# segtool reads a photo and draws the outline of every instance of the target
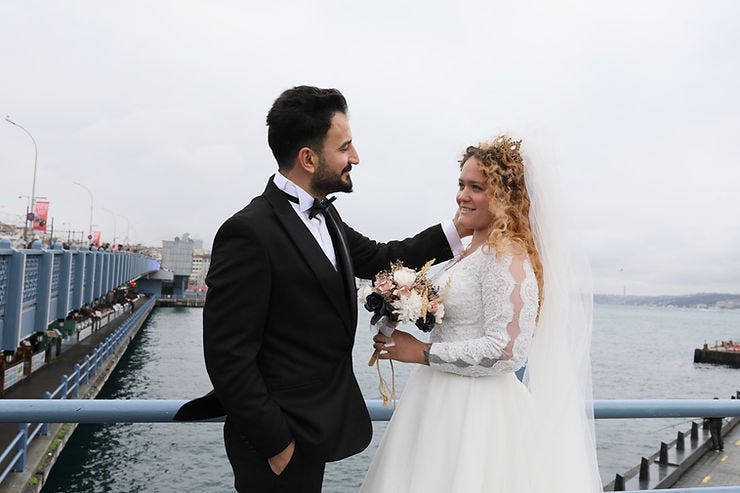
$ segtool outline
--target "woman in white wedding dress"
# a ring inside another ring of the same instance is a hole
[[[549,198],[520,154],[520,142],[501,135],[491,142],[468,148],[462,159],[457,198],[460,224],[474,232],[469,247],[438,272],[434,280],[443,296],[445,319],[431,331],[431,343],[423,343],[410,334],[396,329],[391,338],[377,334],[374,347],[381,350],[380,358],[420,364],[411,376],[362,485],[360,492],[457,493],[491,492],[495,493],[584,492],[601,491],[593,438],[588,351],[590,332],[590,299],[583,300],[584,290],[574,282],[573,266],[553,230],[558,228],[546,203]],[[514,372],[527,363],[527,386],[518,380]]]

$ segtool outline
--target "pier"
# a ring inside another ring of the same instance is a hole
[[[694,363],[701,363],[721,364],[740,368],[740,343],[731,340],[718,342],[713,346],[709,346],[705,343],[702,348],[695,349],[694,354]]]

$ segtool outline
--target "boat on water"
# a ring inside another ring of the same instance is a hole
[[[731,340],[725,341],[718,341],[712,346],[705,342],[702,348],[695,349],[694,354],[694,363],[706,363],[727,365],[740,368],[740,342]]]

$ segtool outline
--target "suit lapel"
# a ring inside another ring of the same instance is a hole
[[[337,254],[337,259],[341,266],[341,271],[343,279],[345,292],[352,317],[352,322],[351,327],[356,327],[357,323],[357,302],[355,278],[352,265],[351,257],[342,226],[343,223],[335,207],[332,204],[326,211],[327,216],[327,221],[333,223],[335,230],[333,237]]]
[[[352,322],[356,316],[351,314],[347,299],[344,295],[344,282],[324,253],[306,226],[300,219],[288,201],[270,179],[263,195],[271,204],[278,219],[302,256],[315,274],[318,282],[343,320],[348,331],[352,332],[356,325]]]

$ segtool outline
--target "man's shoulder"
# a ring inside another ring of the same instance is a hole
[[[258,219],[264,218],[272,209],[268,201],[262,196],[256,196],[242,209],[232,214],[229,218],[224,221],[224,225],[231,222],[252,222]]]

